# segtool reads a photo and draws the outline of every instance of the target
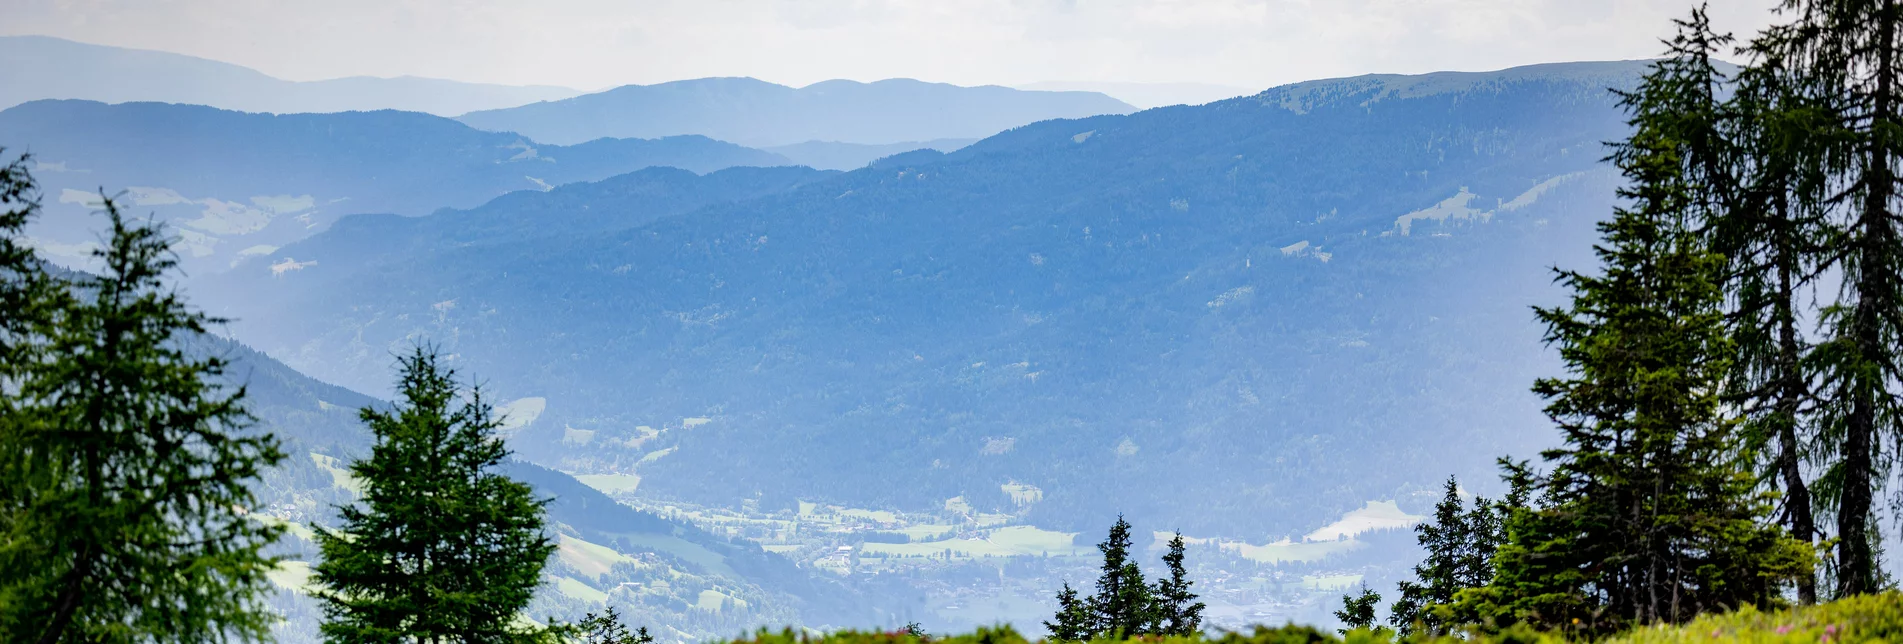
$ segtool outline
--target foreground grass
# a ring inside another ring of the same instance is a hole
[[[1891,592],[1886,594],[1858,597],[1817,606],[1766,612],[1748,608],[1727,614],[1707,616],[1684,625],[1644,627],[1604,640],[1609,644],[1657,644],[1691,642],[1728,642],[1778,644],[1795,643],[1822,644],[1888,642],[1903,644],[1903,593]],[[1008,625],[958,635],[918,637],[901,632],[867,632],[847,631],[821,635],[765,631],[729,644],[1032,644]],[[1202,637],[1140,638],[1131,641],[1154,644],[1395,644],[1392,632],[1359,630],[1341,636],[1333,632],[1293,624],[1277,628],[1257,627],[1251,633],[1234,632]],[[1569,641],[1561,634],[1516,630],[1495,635],[1460,638],[1408,638],[1406,642],[1421,644],[1562,644]]]

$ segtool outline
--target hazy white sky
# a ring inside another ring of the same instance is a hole
[[[1019,84],[1043,80],[1192,81],[1260,88],[1291,81],[1365,73],[1492,69],[1536,62],[1651,57],[1692,0],[383,0],[0,0],[0,34],[43,34],[102,44],[170,51],[241,64],[287,79],[308,80],[355,75],[413,75],[482,82],[565,85],[582,89],[710,76],[751,76],[794,86],[831,78],[870,80],[899,76],[962,84]],[[1746,34],[1771,21],[1774,0],[1711,0],[1711,13],[1720,27]]]

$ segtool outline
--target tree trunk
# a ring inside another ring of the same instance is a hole
[[[1893,92],[1896,16],[1895,0],[1881,2],[1876,29],[1876,75],[1869,131],[1870,145],[1865,176],[1865,201],[1856,225],[1860,230],[1857,253],[1857,300],[1852,315],[1852,339],[1862,367],[1852,377],[1851,408],[1846,427],[1844,464],[1844,489],[1839,509],[1839,596],[1875,592],[1874,558],[1869,545],[1868,523],[1873,493],[1872,451],[1877,418],[1878,397],[1886,394],[1881,355],[1893,349],[1882,345],[1883,308],[1894,302],[1890,290],[1894,283],[1889,202],[1896,182],[1890,167],[1888,128],[1895,123]]]
[[[1816,531],[1810,492],[1801,473],[1796,424],[1805,384],[1799,372],[1799,349],[1794,310],[1794,272],[1791,243],[1779,244],[1777,263],[1778,292],[1775,314],[1779,323],[1778,392],[1774,410],[1780,447],[1777,465],[1783,480],[1785,496],[1785,515],[1792,537],[1806,544],[1814,543]],[[1796,588],[1799,602],[1807,605],[1817,603],[1815,575],[1807,575],[1799,580]],[[1780,212],[1779,221],[1788,223],[1787,205],[1781,198],[1778,205]]]

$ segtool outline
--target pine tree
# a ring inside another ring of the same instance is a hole
[[[1086,601],[1079,598],[1077,592],[1066,582],[1057,596],[1059,606],[1053,621],[1045,621],[1044,625],[1050,634],[1050,639],[1058,641],[1084,641],[1092,638],[1096,631],[1093,621],[1093,617]]]
[[[1370,629],[1374,627],[1376,608],[1381,600],[1381,596],[1363,584],[1358,595],[1343,594],[1342,598],[1343,608],[1334,612],[1335,617],[1345,625],[1337,632],[1344,635],[1355,629]]]
[[[520,642],[547,640],[553,631],[519,625],[516,617],[530,599],[544,565],[556,546],[544,532],[543,501],[533,498],[531,487],[495,472],[509,453],[495,433],[499,423],[477,389],[461,402],[454,376],[435,353],[420,348],[403,360],[399,391],[403,401],[392,411],[365,408],[360,415],[377,439],[369,458],[351,464],[351,471],[362,483],[362,504],[340,507],[342,531],[321,530],[317,536],[323,560],[312,569],[326,618],[321,630],[329,641]]]
[[[620,621],[620,617],[613,607],[608,606],[603,614],[587,613],[582,621],[575,625],[574,629],[580,636],[581,644],[651,644],[655,640],[644,626],[631,633]]]
[[[1511,540],[1499,549],[1495,582],[1482,592],[1464,593],[1465,612],[1494,622],[1531,621],[1544,626],[1601,632],[1631,623],[1685,620],[1703,611],[1770,602],[1803,565],[1802,547],[1760,521],[1769,510],[1739,460],[1735,419],[1725,416],[1719,393],[1730,371],[1731,348],[1722,312],[1723,258],[1711,252],[1690,226],[1700,205],[1682,160],[1687,148],[1679,127],[1671,60],[1666,60],[1623,102],[1633,115],[1634,134],[1615,148],[1613,160],[1629,179],[1621,194],[1629,203],[1601,225],[1600,275],[1561,271],[1559,281],[1574,290],[1571,306],[1537,310],[1569,371],[1568,377],[1540,379],[1533,389],[1549,401],[1546,412],[1563,432],[1564,445],[1542,454],[1552,469],[1538,480],[1546,496],[1541,509],[1515,512],[1506,524]]]
[[[1186,544],[1180,532],[1174,535],[1163,558],[1169,573],[1168,578],[1159,580],[1152,592],[1156,606],[1152,611],[1155,622],[1150,631],[1158,634],[1187,636],[1199,632],[1202,620],[1201,613],[1207,607],[1190,588],[1195,583],[1188,579],[1184,564],[1186,556]]]
[[[1903,4],[1896,0],[1784,0],[1781,9],[1794,20],[1765,30],[1751,45],[1754,66],[1777,72],[1779,97],[1791,99],[1775,113],[1796,118],[1808,128],[1794,136],[1800,159],[1823,175],[1809,190],[1795,191],[1793,203],[1799,213],[1816,213],[1826,222],[1813,270],[1837,275],[1837,299],[1822,310],[1824,336],[1805,358],[1806,373],[1817,381],[1816,435],[1810,446],[1828,468],[1814,487],[1818,501],[1833,508],[1837,524],[1836,593],[1841,596],[1876,591],[1879,571],[1871,544],[1879,539],[1871,524],[1876,486],[1888,478],[1882,439],[1903,440],[1903,408],[1896,393],[1903,388],[1903,272],[1903,215],[1897,211],[1898,186],[1903,170],[1903,41]]]
[[[0,395],[0,534],[0,640],[24,642],[188,642],[264,636],[275,619],[264,602],[272,588],[267,575],[278,561],[261,553],[283,530],[245,515],[255,500],[247,485],[284,457],[274,438],[249,431],[243,389],[227,390],[216,384],[227,364],[222,359],[188,357],[178,348],[217,320],[193,310],[165,281],[175,263],[165,237],[155,225],[128,222],[111,199],[102,197],[110,228],[106,246],[94,252],[102,273],[46,283],[37,262],[21,253],[18,224],[31,214],[30,187],[22,164],[0,171],[0,201],[7,203],[4,255],[8,297],[30,297],[27,308],[5,312],[8,357]],[[13,287],[30,282],[39,292],[24,294]]]
[[[1096,583],[1096,594],[1088,600],[1088,606],[1093,618],[1093,634],[1117,637],[1127,637],[1148,634],[1150,625],[1154,623],[1154,600],[1139,565],[1129,556],[1131,546],[1130,525],[1120,514],[1105,540],[1097,546],[1103,556],[1100,576]]]
[[[1456,592],[1468,586],[1462,570],[1471,565],[1470,554],[1473,531],[1469,513],[1465,511],[1459,495],[1457,479],[1451,477],[1444,483],[1444,497],[1436,506],[1433,519],[1415,526],[1417,541],[1427,553],[1425,559],[1413,569],[1417,581],[1404,581],[1399,584],[1400,596],[1390,608],[1390,623],[1403,635],[1416,632],[1441,633],[1447,630],[1434,608],[1452,603]]]

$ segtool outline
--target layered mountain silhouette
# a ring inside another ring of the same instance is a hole
[[[182,239],[178,249],[195,273],[222,270],[240,258],[262,253],[321,230],[337,217],[349,213],[423,214],[442,207],[471,207],[513,190],[543,190],[566,183],[595,180],[651,166],[668,166],[701,172],[742,165],[765,166],[790,164],[784,157],[694,135],[651,140],[603,139],[572,146],[548,146],[517,135],[480,131],[449,119],[413,112],[392,111],[275,115],[183,105],[39,100],[0,111],[0,141],[36,157],[36,174],[48,194],[48,213],[32,232],[52,258],[70,262],[83,255],[97,221],[90,215],[101,187],[125,191],[123,205],[168,222]]]
[[[172,53],[89,44],[45,36],[0,36],[0,109],[40,99],[83,99],[110,103],[153,102],[196,104],[243,111],[278,113],[364,111],[390,109],[424,112],[446,116],[576,96],[580,90],[548,86],[505,86],[413,77],[384,78],[356,77],[304,82],[282,80],[239,65]]]
[[[410,220],[348,217],[326,232],[253,259],[215,281],[214,296],[241,336],[302,370],[372,392],[383,386],[388,355],[421,337],[441,342],[501,397],[544,397],[547,411],[516,438],[526,458],[570,472],[639,472],[646,492],[726,505],[770,493],[870,507],[937,508],[957,496],[979,509],[1014,503],[1000,484],[1034,485],[1045,493],[1029,510],[1039,526],[1072,529],[1103,525],[1116,511],[1195,534],[1269,539],[1305,532],[1348,509],[1434,484],[1450,471],[1485,478],[1495,454],[1531,455],[1550,438],[1526,383],[1553,368],[1527,306],[1559,300],[1548,267],[1587,265],[1593,224],[1612,207],[1614,176],[1599,161],[1625,126],[1609,87],[1630,87],[1643,62],[1541,65],[1492,73],[1364,77],[1298,84],[1206,105],[1033,123],[946,154],[928,150],[890,156],[857,171],[827,176],[731,171],[704,176],[652,171]],[[731,182],[712,198],[648,197],[646,191],[691,195],[705,181]],[[585,443],[563,440],[570,429],[591,430]]]
[[[649,138],[693,133],[760,148],[816,141],[856,144],[883,144],[953,138],[978,138],[1041,120],[1133,112],[1132,106],[1099,93],[1026,91],[996,86],[965,87],[905,79],[885,80],[869,83],[837,79],[795,88],[749,78],[708,78],[647,85],[632,85],[566,99],[466,114],[458,119],[483,130],[515,132],[542,142],[565,144],[605,137]]]
[[[794,163],[820,169],[843,170],[856,170],[882,158],[918,150],[929,149],[944,152],[951,152],[974,143],[978,139],[940,139],[931,141],[882,144],[860,144],[816,141],[764,148],[768,151],[782,155]]]

